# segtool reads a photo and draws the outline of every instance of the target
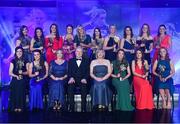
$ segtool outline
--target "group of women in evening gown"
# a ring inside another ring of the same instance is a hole
[[[144,24],[141,28],[139,36],[136,38],[134,37],[133,30],[130,26],[126,26],[124,29],[123,39],[117,35],[117,30],[115,25],[111,25],[109,28],[109,34],[105,37],[102,36],[100,28],[96,27],[92,37],[88,34],[87,35],[83,26],[78,26],[76,35],[73,34],[73,25],[66,25],[66,35],[62,36],[59,35],[58,27],[55,23],[50,26],[50,34],[45,37],[42,28],[37,27],[34,32],[34,36],[32,39],[28,34],[28,27],[22,26],[20,30],[20,35],[16,43],[15,55],[10,64],[9,73],[12,78],[10,86],[10,109],[14,111],[19,112],[26,108],[26,95],[27,83],[29,87],[29,110],[38,109],[44,109],[43,98],[43,89],[47,82],[49,91],[48,96],[48,107],[58,110],[65,106],[65,85],[70,86],[67,82],[69,82],[69,62],[76,57],[76,48],[81,47],[83,54],[80,59],[85,58],[89,61],[90,65],[88,65],[90,69],[87,82],[92,82],[89,94],[90,92],[92,102],[92,106],[101,109],[107,108],[111,104],[113,93],[110,84],[116,89],[116,110],[130,111],[134,110],[134,106],[132,106],[130,96],[131,89],[134,89],[135,100],[136,104],[135,109],[154,109],[153,93],[157,93],[161,95],[163,103],[162,108],[171,108],[171,95],[173,95],[174,90],[172,77],[175,72],[174,66],[169,56],[169,53],[171,49],[171,37],[167,34],[165,25],[159,25],[157,37],[153,38],[150,33],[150,28],[148,24]],[[155,50],[153,58],[151,56],[153,49]],[[151,69],[152,67],[152,76],[150,76]]]

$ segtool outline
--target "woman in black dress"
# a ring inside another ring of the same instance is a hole
[[[11,61],[9,71],[9,75],[13,77],[12,78],[10,86],[10,102],[9,106],[10,110],[17,112],[20,112],[25,109],[25,86],[26,80],[25,76],[29,73],[27,73],[28,64],[24,58],[23,57],[23,48],[21,47],[16,47],[15,52],[15,58]]]

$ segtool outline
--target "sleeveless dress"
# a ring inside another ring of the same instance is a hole
[[[33,61],[33,66],[32,71],[33,75],[36,71],[39,71],[39,76],[37,77],[34,77],[30,79],[30,97],[29,95],[30,99],[30,103],[29,101],[30,106],[30,110],[32,110],[34,108],[39,109],[43,109],[43,97],[42,88],[45,81],[46,80],[37,81],[38,77],[41,78],[44,77],[45,73],[45,69],[44,68],[46,67],[38,67],[40,68],[35,67],[34,63]]]
[[[130,85],[128,79],[126,79],[122,81],[121,82],[119,78],[113,78],[112,81],[112,83],[115,88],[117,92],[116,101],[116,110],[129,111],[133,110],[134,109],[132,105],[131,106],[130,95]],[[119,72],[121,76],[123,79],[127,74],[127,69],[128,63],[121,63],[120,61],[116,60],[114,61],[113,62],[113,74],[117,75]],[[119,69],[120,68],[122,69]]]
[[[170,61],[168,60],[158,60],[157,69],[157,73],[159,74],[164,78],[170,75],[171,68],[170,65]],[[173,94],[174,90],[173,82],[173,78],[172,77],[167,80],[166,82],[162,82],[159,78],[159,77],[156,76],[155,81],[155,86],[157,90],[157,92],[159,92],[158,89],[169,89],[171,95]]]
[[[26,98],[25,100],[26,97],[25,92],[25,86],[27,85],[25,85],[27,81],[25,76],[23,75],[22,74],[22,79],[18,80],[17,79],[16,77],[12,77],[12,79],[10,85],[10,99],[9,106],[10,110],[14,111],[15,108],[25,109],[25,105],[26,101],[25,102]],[[27,63],[26,61],[22,59],[23,60],[17,59],[13,59],[12,62],[13,66],[14,64],[13,72],[14,74],[19,75],[19,70],[22,70],[24,73],[26,70],[26,63]]]
[[[112,93],[111,92],[108,86],[108,81],[110,80],[106,79],[108,80],[104,80],[100,82],[95,80],[93,80],[93,85],[91,91],[92,102],[93,106],[97,105],[101,105],[108,106],[110,104],[111,100]],[[106,65],[96,65],[93,70],[94,75],[98,77],[103,77],[108,73],[108,69]]]
[[[30,47],[31,37],[29,36],[23,36],[25,37],[20,37],[19,40],[21,41],[20,46],[23,47],[29,45]],[[31,58],[30,49],[24,49],[24,55],[25,59],[27,62],[31,62]]]
[[[116,52],[113,51],[113,49],[109,50],[106,50],[105,53],[105,58],[111,61],[111,62],[115,60],[116,60]],[[113,37],[109,37],[109,40],[107,44],[107,47],[111,47],[116,44],[117,47],[118,45],[115,41]]]
[[[56,38],[53,39],[48,37],[49,38],[45,38],[45,42],[46,54],[46,59],[48,64],[50,64],[51,61],[56,59],[56,54],[51,51],[53,50],[57,50],[61,48],[62,48],[63,42],[63,38],[61,37],[59,37],[59,40]],[[48,43],[52,43],[52,46],[48,46]]]
[[[132,61],[133,59],[134,61],[134,54],[132,54],[129,52],[125,52],[125,56],[129,64],[131,65]],[[125,39],[123,48],[129,50],[134,50],[134,45],[130,43],[126,40]]]
[[[37,48],[44,47],[44,42],[41,40],[37,40],[39,41],[35,41],[33,45],[33,48]],[[45,53],[43,49],[41,52],[41,56],[45,59]],[[32,57],[32,62],[34,60],[33,53],[31,59]]]
[[[75,57],[75,51],[70,53],[68,52],[74,50],[75,49],[74,46],[74,41],[69,41],[65,40],[63,43],[63,50],[64,58],[67,62],[68,61],[73,58]]]
[[[150,65],[151,64],[151,60],[150,53],[145,53],[145,50],[148,50],[149,52],[150,48],[150,44],[153,43],[153,40],[148,40],[144,39],[146,40],[137,40],[137,43],[141,50],[143,51],[144,55],[144,59],[148,61],[148,65]],[[143,42],[145,45],[144,47],[140,47],[140,46]]]
[[[56,100],[60,102],[62,106],[64,103],[64,86],[66,79],[64,80],[57,80],[59,81],[54,80],[51,78],[50,77],[49,88],[49,107],[52,107],[54,105],[54,101]],[[52,61],[50,65],[50,69],[49,71],[50,75],[52,75],[56,77],[62,77],[67,74],[67,63],[66,61],[60,65],[55,62],[55,61],[56,60]]]
[[[168,35],[165,35],[164,40],[163,38],[160,44],[159,42],[159,38],[157,35],[154,39],[154,45],[157,44],[159,44],[160,47],[165,47],[166,49],[170,48],[169,39],[172,38]],[[154,61],[158,59],[159,48],[155,48],[155,52],[153,58],[153,63],[156,62]]]
[[[134,75],[133,79],[134,89],[136,101],[136,108],[139,109],[153,109],[154,107],[153,97],[152,88],[148,80],[142,78]],[[139,68],[139,67],[136,63],[135,68],[135,72],[139,74],[143,75],[144,73],[143,69]]]

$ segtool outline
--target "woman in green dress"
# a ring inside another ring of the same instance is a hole
[[[130,67],[126,59],[125,60],[124,50],[120,49],[119,49],[117,53],[117,58],[116,60],[112,62],[113,72],[111,76],[113,77],[112,82],[112,83],[115,88],[117,92],[116,105],[116,110],[128,111],[132,111],[134,109],[132,105],[131,106],[130,97],[130,85],[128,79],[131,74],[130,69]]]

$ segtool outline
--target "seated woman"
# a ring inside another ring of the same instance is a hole
[[[10,102],[9,106],[10,110],[17,112],[20,112],[25,109],[25,92],[26,76],[27,75],[28,75],[27,71],[28,67],[28,63],[27,62],[23,56],[23,48],[21,47],[16,47],[15,50],[15,58],[11,61],[9,71],[9,75],[13,77],[12,78],[10,85]]]
[[[111,68],[110,61],[105,59],[104,60],[105,54],[104,50],[97,50],[96,53],[96,58],[98,59],[93,60],[90,65],[90,75],[93,80],[93,85],[91,90],[92,102],[93,106],[99,105],[98,106],[98,108],[101,109],[105,109],[105,107],[108,107],[109,103],[110,105],[111,97],[111,92],[108,86],[109,80],[109,76],[110,78],[112,70]]]
[[[39,50],[35,50],[34,52],[33,50],[34,56],[34,61],[30,63],[29,68],[29,77],[31,77],[30,82],[30,110],[35,109],[43,109],[43,99],[42,88],[46,78],[48,75],[48,66],[47,62],[43,60],[40,56],[41,56],[41,51]]]
[[[135,56],[135,60],[132,61],[132,71],[134,76],[133,77],[133,82],[135,95],[136,103],[136,108],[139,109],[150,109],[150,110],[154,108],[153,97],[152,88],[148,80],[147,79],[148,73],[148,69],[149,69],[147,60],[144,60],[143,57],[143,53],[140,49],[136,51]]]
[[[49,74],[50,76],[49,93],[49,107],[53,107],[54,110],[60,110],[64,103],[64,86],[67,76],[67,68],[68,64],[67,63],[63,58],[63,54],[62,50],[57,50],[56,54],[57,58],[56,56],[57,59],[52,61],[50,64]]]
[[[159,57],[155,62],[153,66],[153,73],[156,77],[155,78],[155,88],[160,91],[156,91],[159,92],[162,98],[163,103],[162,104],[162,108],[166,108],[170,109],[171,107],[171,95],[173,95],[173,93],[174,89],[172,76],[173,76],[175,72],[174,65],[170,59],[168,53],[167,49],[163,47],[161,49],[160,47],[159,53]],[[165,99],[166,97],[167,99],[167,100]]]
[[[113,72],[111,75],[113,77],[112,82],[112,83],[115,88],[117,92],[117,99],[116,106],[116,110],[129,111],[133,110],[133,106],[131,105],[130,98],[130,85],[128,79],[131,74],[129,65],[126,59],[125,58],[125,54],[123,49],[119,49],[117,52],[117,58],[116,60],[112,62]]]

